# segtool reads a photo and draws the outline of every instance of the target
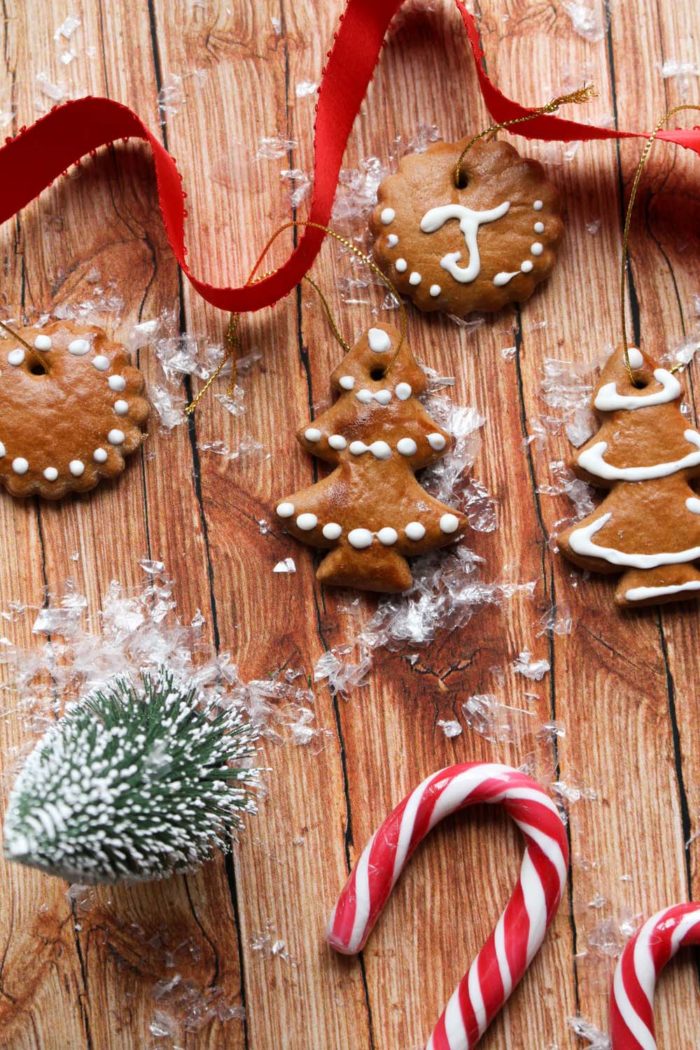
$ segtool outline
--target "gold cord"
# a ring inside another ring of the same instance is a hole
[[[545,105],[523,116],[493,124],[472,137],[462,151],[454,168],[453,179],[456,188],[464,188],[464,174],[462,166],[465,156],[474,145],[483,138],[499,131],[531,120],[541,116],[555,113],[564,104],[582,104],[597,96],[597,91],[593,85],[585,85],[584,87],[562,96],[558,96]]]
[[[620,276],[620,313],[622,338],[625,366],[631,383],[635,384],[634,371],[630,363],[627,330],[625,305],[626,299],[626,284],[628,267],[629,239],[632,215],[644,167],[649,157],[652,147],[664,125],[677,113],[691,110],[700,112],[700,105],[682,104],[672,108],[664,114],[647,140],[639,161],[635,174],[626,213],[623,235]],[[671,368],[672,372],[679,371],[683,366],[679,362]]]

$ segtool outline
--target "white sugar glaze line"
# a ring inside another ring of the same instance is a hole
[[[664,565],[683,564],[700,559],[700,546],[674,552],[659,552],[651,554],[631,553],[599,545],[593,541],[592,537],[605,527],[612,518],[612,513],[606,513],[599,518],[573,531],[569,538],[569,545],[572,551],[583,557],[596,558],[606,561],[610,564],[632,568],[645,569],[653,569]]]
[[[604,457],[609,444],[604,441],[599,441],[578,456],[578,465],[593,475],[608,480],[615,480],[635,482],[651,480],[669,476],[680,471],[700,465],[700,434],[688,428],[684,433],[686,441],[695,446],[696,451],[689,453],[679,460],[645,466],[621,468],[607,463]]]
[[[449,204],[435,207],[426,212],[419,223],[421,231],[429,234],[435,232],[451,219],[457,219],[469,253],[469,261],[465,267],[459,265],[459,261],[462,257],[461,251],[446,253],[440,261],[440,266],[444,269],[459,283],[471,283],[479,276],[481,265],[478,243],[478,230],[481,225],[496,221],[504,216],[510,208],[510,201],[506,201],[491,209],[477,211],[460,204]]]
[[[610,382],[601,387],[595,399],[594,405],[599,411],[636,410],[656,406],[676,400],[680,396],[682,388],[680,383],[674,375],[665,369],[659,368],[654,371],[654,377],[662,388],[646,395],[622,395],[618,393],[616,383]],[[640,365],[632,365],[634,369]]]
[[[627,590],[624,596],[626,600],[632,602],[656,599],[662,597],[685,592],[689,592],[700,591],[700,581],[689,581],[683,584],[675,585],[650,587],[641,586]]]

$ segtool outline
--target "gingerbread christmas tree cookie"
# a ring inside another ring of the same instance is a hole
[[[377,325],[361,338],[332,374],[332,389],[339,397],[333,406],[296,435],[304,450],[335,467],[332,473],[318,483],[284,498],[276,508],[277,516],[297,539],[328,552],[316,575],[321,583],[385,592],[401,592],[410,586],[413,578],[406,559],[453,542],[462,534],[467,522],[461,514],[428,495],[415,478],[414,472],[438,460],[450,446],[451,437],[432,420],[417,397],[426,389],[427,379],[399,332],[389,325]]]
[[[630,381],[622,350],[615,353],[607,363],[594,393],[594,405],[602,424],[597,434],[579,450],[572,467],[582,479],[611,490],[596,511],[557,538],[563,553],[578,566],[602,573],[622,573],[615,596],[617,604],[634,607],[700,596],[700,572],[694,563],[700,561],[700,500],[689,482],[700,476],[700,436],[680,411],[681,384],[676,377],[637,349],[629,349],[629,361],[636,383]]]
[[[0,481],[13,496],[39,495],[56,500],[71,492],[85,492],[96,486],[101,478],[117,476],[125,467],[125,456],[138,449],[144,438],[142,430],[148,415],[148,403],[142,396],[144,381],[141,372],[131,365],[124,347],[110,340],[102,328],[58,320],[41,328],[27,327],[0,331]]]
[[[468,140],[458,143],[437,143],[422,153],[408,155],[400,161],[398,172],[382,181],[370,226],[376,237],[375,256],[379,266],[396,287],[424,311],[444,310],[461,316],[472,311],[496,311],[511,302],[524,302],[552,270],[563,229],[558,191],[546,177],[541,163],[521,157],[508,142],[477,142],[467,151],[456,175],[459,158]]]

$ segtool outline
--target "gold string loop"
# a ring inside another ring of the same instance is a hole
[[[544,115],[550,115],[556,112],[563,104],[584,104],[598,95],[594,85],[584,85],[583,87],[564,95],[556,97],[546,104],[523,116],[492,124],[471,138],[461,152],[453,172],[453,180],[456,188],[464,188],[466,175],[462,168],[465,156],[478,141],[499,131],[531,120]]]
[[[695,111],[700,112],[700,105],[692,104],[681,104],[668,110],[658,122],[654,130],[647,140],[641,155],[635,174],[626,213],[623,235],[620,275],[620,314],[623,352],[626,370],[631,383],[636,386],[634,371],[630,363],[625,304],[626,300],[626,286],[629,258],[629,238],[632,215],[643,171],[657,137],[664,126],[673,116],[680,112],[687,111]],[[680,371],[683,366],[679,362],[670,370],[674,372]]]

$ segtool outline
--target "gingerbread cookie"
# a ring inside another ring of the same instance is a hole
[[[451,445],[451,437],[432,420],[416,397],[426,389],[427,379],[397,329],[379,324],[362,337],[332,374],[332,390],[339,398],[333,406],[296,435],[304,450],[332,465],[334,471],[323,480],[284,499],[276,508],[277,516],[298,540],[329,552],[316,573],[321,583],[390,593],[403,591],[411,585],[412,575],[406,559],[453,542],[466,529],[465,517],[427,494],[414,477],[414,472],[438,460]]]
[[[597,510],[557,538],[562,552],[579,567],[602,573],[623,573],[614,598],[619,605],[635,607],[700,596],[700,572],[693,563],[700,560],[700,500],[689,482],[700,476],[700,434],[689,426],[678,405],[683,390],[678,378],[635,348],[628,351],[637,386],[630,381],[621,349],[608,360],[594,393],[594,406],[602,422],[599,432],[578,451],[572,467],[580,478],[611,490]]]
[[[0,481],[13,496],[39,495],[56,500],[71,492],[85,492],[97,485],[101,478],[117,476],[125,467],[124,456],[138,449],[143,439],[142,427],[148,416],[148,402],[141,396],[145,383],[139,370],[131,366],[125,348],[111,341],[101,328],[60,321],[38,328],[15,328],[16,338],[0,328]]]
[[[496,311],[511,302],[524,302],[551,272],[563,230],[558,191],[547,179],[540,163],[521,157],[509,143],[476,141],[462,160],[460,186],[455,184],[455,169],[467,139],[460,143],[437,143],[422,153],[407,155],[399,163],[398,172],[382,181],[370,226],[376,237],[375,254],[378,265],[396,287],[424,311],[442,310],[462,316],[472,311]]]

